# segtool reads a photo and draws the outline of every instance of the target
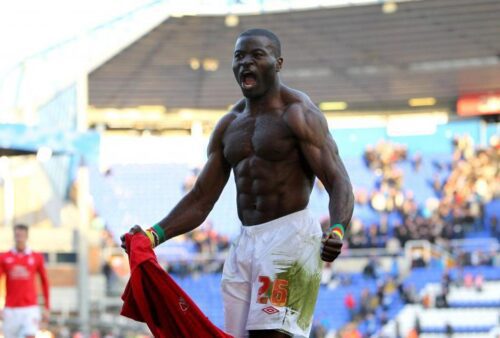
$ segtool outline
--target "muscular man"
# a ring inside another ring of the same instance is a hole
[[[0,312],[0,320],[3,316],[3,329],[5,338],[19,338],[24,337],[28,338],[35,337],[41,320],[48,321],[49,306],[49,285],[48,280],[44,266],[44,259],[41,254],[33,252],[27,247],[28,231],[28,227],[23,224],[19,224],[14,227],[14,233],[15,247],[8,252],[0,254],[0,279],[5,273],[6,279],[6,300],[5,309]],[[40,275],[44,300],[44,310],[41,316],[38,304],[38,299],[36,287],[36,275]]]
[[[241,34],[236,41],[233,58],[233,72],[244,97],[219,122],[213,132],[208,148],[208,159],[193,188],[163,220],[145,232],[154,245],[195,228],[205,220],[223,190],[232,169],[237,189],[237,211],[242,224],[241,233],[232,246],[224,267],[222,282],[226,331],[236,337],[308,337],[320,281],[321,259],[330,263],[340,254],[344,230],[351,218],[353,209],[353,195],[349,177],[339,157],[337,146],[329,132],[326,120],[321,112],[305,94],[284,85],[280,80],[279,73],[283,65],[279,40],[272,32],[261,29],[252,29]],[[320,225],[309,213],[307,208],[315,177],[320,179],[330,196],[329,208],[331,228],[324,236]],[[139,226],[131,228],[131,233],[142,231]]]

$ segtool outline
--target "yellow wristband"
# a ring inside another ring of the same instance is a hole
[[[151,247],[154,248],[155,248],[155,242],[154,235],[150,232],[152,231],[148,229],[148,230],[145,231],[146,236],[148,237],[151,243]]]
[[[334,228],[331,232],[332,234],[336,234],[341,240],[343,239],[343,235],[340,229],[335,228],[335,230]]]

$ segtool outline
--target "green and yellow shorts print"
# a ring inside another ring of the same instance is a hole
[[[319,289],[322,263],[320,259],[321,227],[306,209],[260,225],[243,227],[241,234],[232,247],[224,267],[222,286],[224,301],[226,330],[236,337],[247,337],[247,330],[279,330],[297,337],[309,337],[314,309]]]

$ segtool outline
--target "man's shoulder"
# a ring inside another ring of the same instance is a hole
[[[245,105],[244,100],[240,100],[234,105],[231,108],[228,112],[219,119],[212,132],[211,137],[212,140],[221,140],[226,130],[231,123],[237,116],[240,113],[244,110]]]
[[[245,109],[246,105],[246,102],[244,98],[242,98],[233,105],[227,115],[233,115],[242,113]]]
[[[32,252],[34,258],[37,263],[38,264],[43,266],[45,262],[45,258],[43,254],[44,253],[38,252]]]
[[[29,254],[30,255],[37,260],[42,260],[43,262],[44,258],[44,254],[41,252],[31,250]]]
[[[219,124],[227,124],[229,123],[237,117],[237,115],[243,113],[245,109],[246,105],[246,103],[244,99],[240,99],[239,101],[235,103],[223,117],[219,120]]]
[[[305,93],[293,89],[287,88],[287,91],[285,95],[285,102],[286,106],[283,117],[286,123],[293,129],[304,127],[304,124],[309,124],[311,121],[314,124],[324,117],[322,113],[319,109]]]
[[[313,114],[322,114],[318,107],[314,104],[308,95],[301,91],[287,87],[283,88],[283,96],[286,107],[284,111],[285,115],[291,115],[293,116],[300,115],[303,117],[307,115]]]
[[[3,251],[5,252],[0,252],[0,264],[7,264],[10,262],[8,261],[13,261],[14,258],[12,252],[10,251]]]

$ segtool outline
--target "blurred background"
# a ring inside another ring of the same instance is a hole
[[[39,333],[39,337],[148,337],[148,328],[120,316],[121,294],[129,275],[127,258],[119,247],[119,236],[135,224],[150,225],[159,221],[192,186],[204,162],[207,141],[215,123],[242,96],[230,69],[235,38],[242,30],[258,27],[270,29],[281,38],[284,60],[283,83],[307,93],[325,114],[352,181],[356,199],[355,211],[341,258],[325,266],[311,337],[499,337],[500,312],[500,258],[498,253],[500,202],[499,156],[500,152],[500,2],[496,0],[309,0],[156,0],[20,1],[4,3],[0,12],[0,164],[0,252],[13,247],[12,228],[17,222],[30,225],[30,247],[44,253],[51,284],[51,315],[49,324]],[[229,244],[239,231],[232,179],[206,222],[193,232],[173,239],[156,249],[160,261],[216,325],[224,324],[219,286],[222,263]],[[309,207],[320,222],[328,222],[328,195],[319,181],[313,190]],[[0,286],[0,306],[6,290]]]

